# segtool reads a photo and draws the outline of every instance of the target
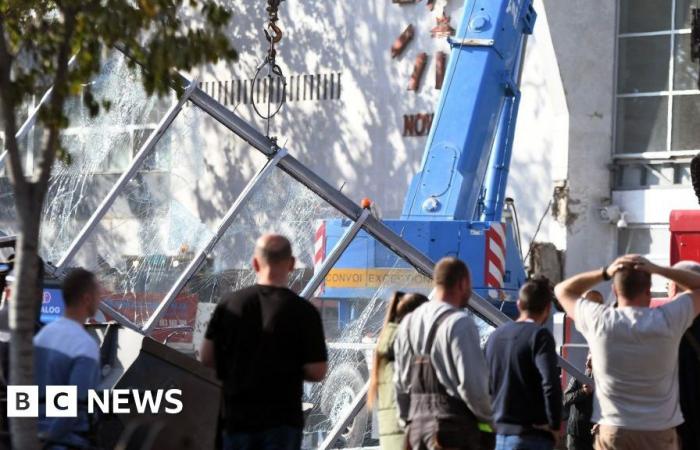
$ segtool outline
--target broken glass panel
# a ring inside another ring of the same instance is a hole
[[[428,296],[431,290],[431,280],[422,274],[388,248],[362,230],[355,238],[325,279],[323,284],[312,300],[321,311],[329,352],[329,368],[327,376],[322,383],[306,386],[304,401],[313,406],[308,415],[304,435],[304,448],[316,448],[339,419],[344,416],[356,395],[367,382],[372,360],[373,349],[383,325],[387,304],[395,291],[418,292]],[[372,430],[367,408],[363,408],[342,434],[339,441],[331,448],[344,447],[353,448],[376,444],[376,430]],[[325,225],[329,233],[340,235],[336,230],[344,227],[340,221],[331,221]],[[335,239],[331,237],[328,241],[328,248],[332,247]]]
[[[95,99],[111,101],[110,109],[102,108],[98,116],[91,118],[80,97],[68,98],[64,108],[70,123],[69,127],[62,131],[62,145],[70,156],[70,162],[55,161],[42,216],[41,255],[47,260],[55,263],[60,259],[80,230],[131,160],[133,153],[133,143],[139,130],[153,128],[174,101],[174,95],[165,98],[149,97],[143,89],[140,74],[128,68],[125,58],[121,53],[113,53],[104,63],[99,74],[89,83]],[[44,131],[40,124],[32,128],[19,143],[22,149],[25,166],[28,173],[32,171],[46,138]],[[1,217],[0,230],[8,234],[16,231],[16,214],[14,210],[14,198],[4,177],[0,181],[0,207]]]
[[[223,294],[255,284],[255,276],[251,263],[256,239],[263,233],[274,232],[286,236],[291,242],[296,261],[295,269],[289,278],[289,287],[296,292],[300,292],[313,274],[314,265],[324,250],[323,244],[328,237],[323,232],[326,223],[342,216],[339,212],[310,190],[280,169],[276,168],[257,183],[251,194],[242,205],[235,218],[192,278],[186,284],[179,295],[194,297],[198,303],[194,347],[198,349],[213,309]],[[352,222],[347,219],[338,219],[349,226]]]
[[[0,163],[0,236],[15,234],[15,220],[14,197],[11,184],[5,169],[4,163]]]
[[[104,301],[140,327],[144,324],[197,253],[203,249],[214,235],[220,221],[248,182],[265,163],[265,156],[233,139],[230,132],[198,107],[186,104],[154,148],[140,170],[118,195],[115,201],[69,265],[86,267],[97,272],[105,290]],[[197,299],[188,293],[176,298],[162,317],[154,337],[162,342],[166,339],[191,346]]]

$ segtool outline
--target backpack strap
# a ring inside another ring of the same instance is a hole
[[[429,331],[426,339],[425,346],[424,354],[429,355],[432,349],[437,331],[438,329],[445,320],[449,316],[458,311],[454,308],[451,308],[438,315],[435,321],[432,325]]]

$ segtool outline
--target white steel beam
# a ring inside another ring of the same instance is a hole
[[[279,149],[275,155],[249,182],[233,204],[229,209],[217,228],[216,232],[203,248],[199,251],[187,267],[180,275],[148,320],[142,327],[141,332],[148,335],[156,326],[159,319],[166,311],[168,307],[175,299],[186,283],[199,267],[206,257],[212,250],[229,227],[246,202],[287,154],[285,149]]]
[[[86,240],[88,236],[107,212],[113,204],[117,197],[131,179],[135,176],[142,164],[152,151],[189,98],[196,86],[196,82],[191,82],[177,103],[171,107],[155,129],[151,133],[138,152],[127,169],[120,177],[95,211],[72,242],[67,250],[56,265],[57,269],[63,269],[72,259]]]
[[[360,230],[370,213],[369,209],[365,209],[360,216],[345,232],[336,244],[322,264],[318,272],[315,272],[313,276],[306,285],[299,296],[309,299],[316,291],[332,268]]]

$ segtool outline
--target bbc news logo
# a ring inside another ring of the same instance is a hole
[[[111,390],[89,390],[87,398],[87,411],[90,415],[96,412],[118,414],[144,413],[157,414],[163,411],[167,414],[179,414],[183,408],[181,397],[183,392],[179,389],[164,389],[141,391],[134,389],[113,389]],[[7,389],[7,417],[39,417],[39,387],[35,385],[9,385]],[[44,399],[46,417],[78,417],[78,403],[77,386],[55,386],[46,386]]]

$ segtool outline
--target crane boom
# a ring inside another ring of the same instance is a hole
[[[456,37],[449,40],[451,47],[451,54],[443,90],[427,142],[420,170],[413,179],[406,197],[401,220],[477,220],[482,210],[485,177],[490,159],[495,169],[492,174],[490,191],[486,194],[490,200],[488,219],[500,218],[500,210],[496,209],[499,197],[502,205],[510,156],[510,149],[519,96],[517,81],[525,36],[532,33],[536,16],[531,0],[467,0]]]

